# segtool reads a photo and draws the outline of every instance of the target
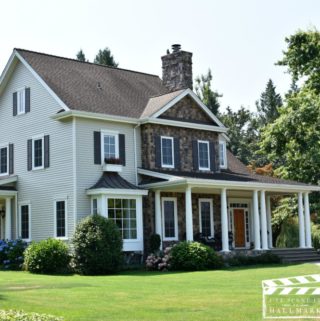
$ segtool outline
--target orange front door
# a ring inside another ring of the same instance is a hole
[[[244,210],[242,209],[234,209],[234,234],[235,247],[245,247],[245,219]]]

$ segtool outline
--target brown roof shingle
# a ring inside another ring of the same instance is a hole
[[[160,78],[154,75],[90,63],[82,62],[77,60],[54,56],[21,49],[15,49],[27,62],[56,94],[70,109],[84,111],[137,118],[142,114],[148,102],[150,97],[161,95],[167,93],[167,89],[163,86]]]

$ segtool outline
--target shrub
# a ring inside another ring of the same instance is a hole
[[[174,246],[172,248],[170,252],[170,268],[174,270],[180,270],[191,271],[212,269],[219,268],[223,267],[223,261],[221,257],[217,255],[213,249],[207,246],[197,242],[188,242],[184,241],[186,242],[181,242]]]
[[[152,234],[150,237],[150,249],[151,253],[155,253],[159,252],[161,243],[161,238],[159,234]]]
[[[76,271],[81,274],[88,275],[110,274],[118,271],[122,263],[122,239],[119,230],[114,221],[113,221],[96,214],[88,217],[78,224],[73,238],[74,256],[74,263]]]
[[[267,264],[273,264],[280,263],[281,259],[276,255],[270,252],[266,252],[259,255],[254,256],[250,256],[242,254],[237,254],[231,257],[229,257],[225,259],[225,263],[230,266],[246,266],[250,265]]]
[[[173,247],[167,247],[164,251],[159,253],[159,255],[153,254],[153,253],[148,256],[146,260],[146,268],[149,270],[156,270],[165,271],[169,270],[171,266],[170,263],[171,255],[170,257],[170,252],[172,248]]]
[[[320,225],[318,224],[312,224],[312,244],[315,249],[320,249]]]
[[[27,249],[24,254],[24,266],[26,270],[35,273],[67,273],[70,261],[70,257],[68,247],[63,241],[49,238],[49,239],[41,241],[37,243],[32,243]]]
[[[0,267],[4,269],[11,270],[18,270],[22,268],[23,260],[23,254],[25,250],[27,247],[27,243],[23,241],[20,239],[16,240],[12,240],[8,241],[0,240]]]
[[[64,319],[60,317],[56,317],[51,315],[34,313],[26,313],[22,311],[15,311],[11,310],[7,311],[3,310],[0,310],[0,320],[3,321],[63,321]]]

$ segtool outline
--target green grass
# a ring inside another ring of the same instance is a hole
[[[242,320],[246,321],[255,320],[261,320],[261,302],[262,298],[261,281],[265,279],[269,279],[319,273],[320,267],[313,264],[304,264],[300,265],[239,268],[217,271],[181,273],[136,272],[127,272],[112,276],[93,277],[77,276],[56,276],[34,275],[24,272],[0,272],[0,309],[22,309],[28,312],[46,313],[65,317],[66,320],[120,320],[162,320],[171,321],[176,320],[191,321],[206,320],[215,321]]]

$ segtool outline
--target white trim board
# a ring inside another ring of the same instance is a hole
[[[87,190],[86,194],[89,195],[128,195],[133,196],[148,195],[148,190],[144,190],[118,189],[98,188],[97,189],[93,189]]]

